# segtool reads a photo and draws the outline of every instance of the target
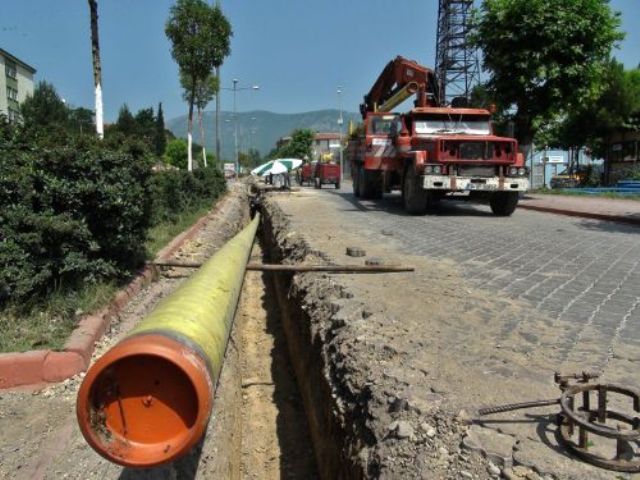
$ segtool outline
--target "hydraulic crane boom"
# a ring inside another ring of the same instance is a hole
[[[364,118],[368,112],[385,112],[390,111],[412,95],[417,95],[415,107],[438,106],[439,102],[436,95],[437,89],[437,84],[434,71],[402,56],[398,56],[388,63],[372,87],[368,94],[364,96],[364,103],[359,107]]]

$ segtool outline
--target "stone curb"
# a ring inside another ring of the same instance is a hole
[[[75,330],[70,334],[61,351],[41,350],[18,352],[0,353],[0,390],[10,388],[59,382],[86,370],[89,365],[95,344],[108,329],[111,319],[120,313],[126,304],[145,287],[154,281],[156,273],[152,266],[147,266],[124,288],[118,292],[106,307],[81,319]],[[160,260],[166,260],[191,239],[205,226],[211,217],[211,210],[195,222],[191,227],[175,237],[155,257]],[[218,210],[225,200],[230,197],[226,195],[214,205],[214,211]]]
[[[517,208],[533,210],[548,213],[558,214],[562,215],[608,221],[640,226],[640,218],[627,217],[621,216],[603,214],[556,208],[531,205],[527,205],[519,204]]]

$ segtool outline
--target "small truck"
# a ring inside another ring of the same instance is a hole
[[[333,184],[337,190],[340,188],[340,167],[338,164],[331,162],[317,162],[315,166],[314,175],[314,186],[318,189],[322,188],[322,185],[329,184]]]

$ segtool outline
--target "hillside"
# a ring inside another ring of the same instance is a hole
[[[243,151],[252,147],[258,149],[263,156],[272,149],[279,138],[290,134],[292,130],[299,128],[307,128],[320,132],[338,132],[337,120],[339,116],[339,111],[335,109],[330,109],[303,113],[291,114],[282,114],[264,111],[238,112],[238,140],[239,150]],[[223,158],[233,158],[234,130],[233,113],[224,110],[221,114]],[[215,112],[207,111],[204,116],[205,136],[207,149],[213,152],[215,148]],[[187,115],[168,120],[167,126],[176,136],[186,138],[187,134]],[[344,131],[347,131],[349,120],[357,121],[361,119],[360,115],[352,112],[343,112],[344,124]],[[199,142],[200,135],[196,125],[194,129],[194,141]]]

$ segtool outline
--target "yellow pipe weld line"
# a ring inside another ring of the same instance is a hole
[[[246,266],[249,258],[259,222],[259,213],[252,222],[225,245],[194,274],[172,294],[160,302],[154,311],[150,314],[131,332],[129,336],[144,333],[167,333],[185,338],[197,345],[206,356],[214,376],[211,380],[215,384],[221,368],[227,342],[243,282]]]

